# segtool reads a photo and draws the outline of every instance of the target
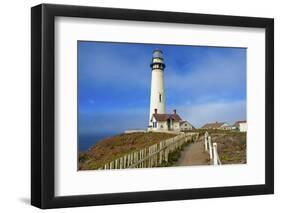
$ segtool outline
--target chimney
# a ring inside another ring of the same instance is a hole
[[[155,110],[155,114],[157,114],[157,109],[155,107],[154,112]]]
[[[173,110],[174,114],[176,114],[176,109]]]

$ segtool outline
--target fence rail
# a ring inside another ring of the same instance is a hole
[[[156,167],[160,165],[164,162],[168,162],[169,153],[173,152],[184,144],[189,142],[193,140],[197,140],[199,136],[199,133],[182,133],[174,137],[163,141],[162,141],[150,146],[134,152],[127,154],[112,161],[99,168],[100,169],[114,169],[137,168],[147,168]]]
[[[211,137],[208,132],[205,132],[204,143],[205,147],[205,151],[209,153],[210,162],[214,165],[220,165],[223,163],[221,163],[217,149],[217,143],[212,143],[211,138]]]

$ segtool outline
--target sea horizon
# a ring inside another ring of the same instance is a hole
[[[120,133],[112,133],[107,132],[109,133],[92,133],[80,134],[78,137],[78,144],[79,152],[87,151],[90,147],[94,145],[99,141],[108,137],[109,137],[120,134]]]

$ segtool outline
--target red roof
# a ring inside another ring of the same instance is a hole
[[[180,116],[177,114],[160,114],[156,113],[158,114],[153,114],[153,116],[156,120],[157,121],[167,121],[168,119],[172,119],[179,122],[182,120]]]

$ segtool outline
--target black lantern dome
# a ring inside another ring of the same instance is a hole
[[[150,65],[150,66],[152,69],[152,70],[156,69],[160,69],[164,71],[165,65],[163,57],[163,52],[161,50],[157,49],[153,51],[152,57],[152,61]]]

